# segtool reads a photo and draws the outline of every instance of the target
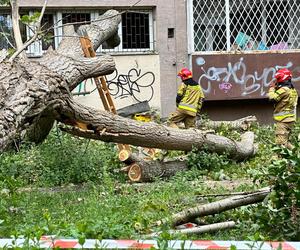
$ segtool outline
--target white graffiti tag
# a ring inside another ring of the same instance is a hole
[[[273,67],[267,67],[263,69],[261,73],[255,71],[251,74],[247,73],[247,67],[242,56],[237,63],[228,62],[227,67],[222,67],[218,68],[214,67],[209,67],[206,71],[204,67],[205,63],[205,59],[202,57],[198,57],[196,60],[196,64],[200,67],[203,72],[200,76],[198,80],[202,87],[204,92],[208,94],[212,93],[213,89],[212,84],[215,82],[214,86],[217,86],[226,93],[233,88],[232,84],[236,84],[240,86],[242,90],[241,93],[242,96],[246,96],[259,91],[259,96],[265,96],[266,90],[270,84],[270,80],[273,78],[276,71],[281,68],[292,68],[294,63],[289,62],[285,65],[277,65]],[[293,82],[300,81],[300,76],[292,78]],[[300,72],[300,67],[293,68],[293,72]]]

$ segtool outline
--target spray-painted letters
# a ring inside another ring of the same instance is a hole
[[[257,55],[253,54],[240,56],[236,55],[225,55],[194,56],[193,61],[193,68],[195,79],[197,79],[201,85],[208,99],[226,99],[234,97],[235,98],[261,98],[265,97],[269,85],[277,69],[284,68],[290,69],[293,73],[293,82],[297,85],[300,81],[300,67],[293,62],[297,62],[289,53],[289,56],[267,55],[268,54]]]
[[[134,98],[137,102],[148,101],[152,99],[154,94],[154,90],[153,85],[155,81],[155,77],[154,73],[149,71],[144,73],[143,74],[141,69],[132,68],[125,74],[119,74],[117,70],[113,74],[113,75],[108,77],[107,81],[108,87],[112,96],[116,98],[126,98],[130,97]]]

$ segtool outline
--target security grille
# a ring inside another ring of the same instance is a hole
[[[149,23],[149,15],[144,13],[137,13],[127,12],[129,13],[124,13],[122,16],[122,32],[123,48],[127,49],[134,48],[132,49],[145,48],[150,48],[150,44]]]
[[[259,50],[277,50],[300,49],[300,0],[246,0],[242,1],[236,0],[193,0],[193,18],[194,40],[194,51],[208,51]]]

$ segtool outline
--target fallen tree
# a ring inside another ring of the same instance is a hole
[[[96,110],[78,103],[73,98],[71,92],[82,81],[89,78],[112,73],[115,69],[114,59],[109,55],[100,55],[94,58],[85,58],[81,46],[78,33],[87,34],[91,41],[95,51],[102,43],[106,42],[113,47],[117,45],[119,41],[117,33],[118,25],[121,19],[120,13],[111,9],[90,25],[82,25],[76,34],[72,25],[64,27],[64,37],[56,51],[49,50],[40,60],[34,61],[17,57],[11,61],[3,60],[0,65],[0,151],[5,150],[17,136],[26,131],[29,139],[35,142],[41,142],[46,138],[52,127],[55,120],[69,126],[65,126],[63,130],[74,135],[104,141],[136,145],[146,147],[190,151],[195,147],[200,149],[204,147],[209,150],[219,153],[225,153],[236,159],[244,159],[254,154],[254,134],[250,132],[244,134],[241,141],[237,142],[224,137],[195,130],[180,130],[153,123],[143,123],[128,119],[103,111]]]

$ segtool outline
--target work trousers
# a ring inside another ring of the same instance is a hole
[[[169,126],[174,128],[178,128],[178,124],[182,122],[184,123],[186,129],[187,128],[195,128],[196,116],[194,116],[190,115],[183,111],[179,109],[175,109],[177,110],[173,113],[172,112],[168,120],[168,122]]]
[[[275,136],[275,142],[277,145],[281,145],[285,146],[289,149],[293,149],[294,146],[289,142],[289,138],[293,127],[295,122],[278,122],[276,123]]]

